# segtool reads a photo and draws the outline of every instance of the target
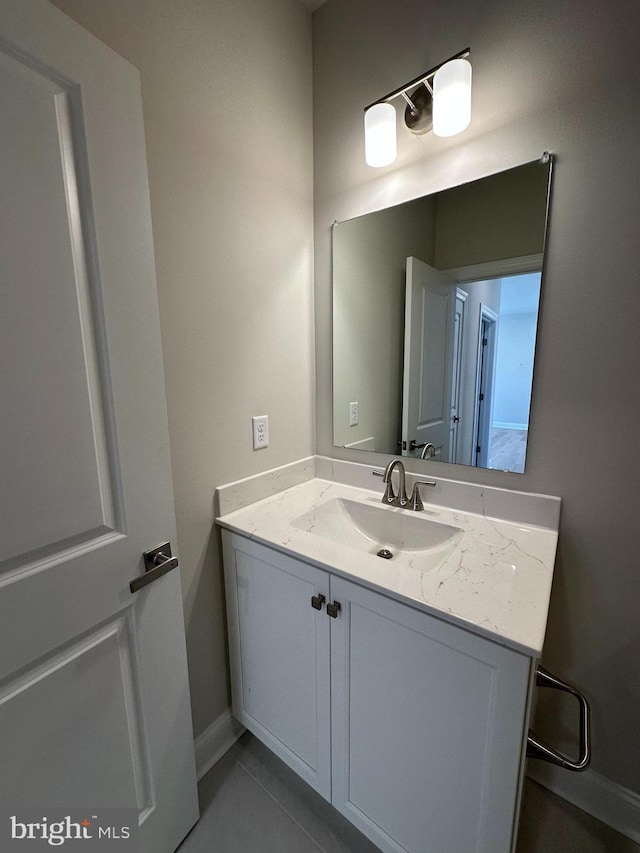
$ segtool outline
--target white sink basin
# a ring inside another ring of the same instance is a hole
[[[425,568],[417,558],[422,554],[436,552],[449,551],[462,534],[462,530],[454,526],[431,520],[421,513],[339,498],[333,498],[290,522],[296,528],[330,540],[374,555],[383,550],[391,552],[391,560],[400,558],[404,562],[409,562],[417,568]]]

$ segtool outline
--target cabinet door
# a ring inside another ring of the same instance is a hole
[[[326,572],[224,530],[223,539],[233,702],[233,713],[241,722],[323,796],[330,800],[330,691],[329,658],[330,624],[324,605],[319,610],[312,607],[312,596],[322,595],[329,600],[329,577]]]
[[[332,697],[332,803],[384,851],[420,853],[507,853],[511,849],[514,817],[525,733],[524,729],[530,659],[407,606],[340,579],[332,578],[332,597],[343,605],[336,619],[331,619]]]

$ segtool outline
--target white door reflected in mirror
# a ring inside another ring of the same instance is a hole
[[[402,455],[420,455],[422,449],[430,442],[434,447],[438,461],[450,461],[449,436],[455,316],[455,283],[452,278],[414,257],[408,257],[406,273],[404,359],[402,418]]]

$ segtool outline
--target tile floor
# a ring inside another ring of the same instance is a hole
[[[202,780],[199,787],[201,818],[179,849],[179,853],[378,853],[378,849],[345,820],[323,799],[249,733],[245,734]],[[640,846],[527,779],[516,853],[640,853]]]

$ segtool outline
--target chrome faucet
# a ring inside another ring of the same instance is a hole
[[[423,448],[420,457],[421,459],[430,458],[430,459],[435,458],[436,453],[434,445],[431,443],[426,443]]]
[[[436,487],[436,482],[431,480],[415,481],[411,498],[408,498],[406,491],[406,475],[403,463],[397,458],[390,461],[386,467],[384,473],[374,469],[372,472],[373,476],[382,477],[384,483],[386,487],[382,500],[384,504],[391,506],[404,508],[419,512],[423,510],[423,504],[420,493],[420,486]],[[395,466],[399,466],[399,478],[398,495],[395,494],[392,483],[392,474]]]
[[[383,481],[386,485],[386,489],[383,498],[383,503],[393,506],[404,507],[408,504],[408,498],[406,493],[405,476],[405,470],[402,461],[398,458],[390,461],[386,467],[383,476]],[[393,470],[398,465],[399,476],[398,495],[396,496],[393,490],[392,481],[392,476]]]

